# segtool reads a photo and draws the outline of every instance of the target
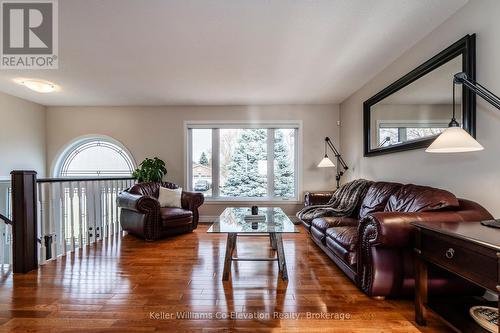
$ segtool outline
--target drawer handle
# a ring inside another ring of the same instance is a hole
[[[453,248],[449,248],[446,252],[446,258],[451,259],[454,257],[455,250]]]

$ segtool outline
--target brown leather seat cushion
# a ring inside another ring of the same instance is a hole
[[[162,224],[164,228],[163,230],[168,233],[168,230],[171,230],[178,227],[182,227],[193,224],[192,223],[192,219],[188,218],[184,218],[186,219],[165,220],[162,220]]]
[[[326,237],[324,232],[319,230],[312,226],[311,225],[310,231],[311,237],[318,241],[319,242],[324,244],[325,243],[325,239]]]
[[[322,217],[320,218],[316,218],[312,220],[312,226],[321,231],[325,233],[327,229],[332,227],[347,226],[357,226],[359,222],[357,219],[349,217]]]
[[[325,243],[328,248],[347,263],[352,266],[356,264],[357,260],[356,246],[358,237],[357,227],[353,226],[345,226],[343,227],[334,227],[327,229]]]
[[[191,219],[193,215],[191,211],[180,208],[170,208],[166,207],[164,208],[160,208],[160,214],[161,217],[164,221],[168,220],[187,219]]]
[[[357,227],[351,226],[344,226],[342,227],[333,227],[326,230],[326,235],[344,248],[350,252],[355,251],[358,238],[358,232]]]
[[[374,182],[370,187],[367,192],[361,204],[359,212],[359,216],[360,220],[370,214],[374,212],[378,212],[383,211],[390,197],[402,187],[402,184],[398,183],[384,182]]]
[[[434,211],[446,208],[452,208],[450,207],[459,208],[459,202],[455,195],[447,191],[431,187],[409,184],[401,186],[400,190],[395,193],[390,197],[384,210],[386,211],[407,212],[417,212]]]

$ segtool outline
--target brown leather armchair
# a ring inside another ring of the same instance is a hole
[[[189,192],[183,191],[181,199],[182,208],[162,208],[158,202],[159,190],[160,186],[175,189],[180,186],[167,182],[151,182],[149,183],[139,183],[120,193],[117,198],[117,204],[121,209],[120,222],[122,229],[132,234],[150,241],[162,238],[167,236],[190,232],[197,228],[199,217],[198,208],[204,203],[204,197],[202,193]]]
[[[312,239],[368,296],[400,296],[413,294],[414,285],[413,238],[414,229],[409,223],[415,221],[429,221],[437,223],[448,221],[478,221],[492,218],[491,214],[479,204],[468,200],[458,199],[450,192],[426,186],[383,182],[374,182],[369,189],[352,216],[317,218],[311,221],[301,221],[310,234]],[[447,293],[460,292],[481,293],[479,289],[439,269],[434,269],[429,272],[429,289],[431,293]],[[307,193],[306,204],[325,204],[331,197],[324,194]]]

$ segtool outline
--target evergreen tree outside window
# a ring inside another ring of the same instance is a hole
[[[267,174],[263,174],[262,169],[258,167],[267,160],[267,131],[263,129],[245,129],[240,131],[234,151],[232,155],[231,160],[227,167],[228,173],[223,185],[221,187],[221,195],[231,197],[263,197],[267,195]]]
[[[278,129],[274,131],[275,136],[274,139],[274,174],[275,178],[274,183],[274,194],[278,197],[291,197],[295,196],[295,184],[294,159],[293,148],[295,144],[294,140],[295,138],[294,131],[289,129]]]
[[[203,193],[212,200],[297,200],[298,191],[297,164],[299,124],[295,126],[259,125],[253,124],[236,126],[226,125],[187,125],[188,182],[187,186],[189,190]]]
[[[199,164],[204,166],[208,166],[209,164],[209,162],[207,156],[205,152],[202,152],[201,156],[200,157]]]

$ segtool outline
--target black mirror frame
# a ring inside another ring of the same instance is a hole
[[[370,125],[371,121],[370,108],[377,103],[451,60],[457,56],[462,55],[462,71],[466,73],[468,77],[475,81],[476,79],[475,34],[467,35],[444,50],[399,79],[388,86],[384,89],[367,100],[363,104],[364,150],[364,156],[367,157],[428,147],[436,137],[432,137],[428,139],[394,145],[389,147],[371,148],[371,130]],[[462,127],[474,137],[476,134],[476,98],[474,93],[465,87],[462,87]],[[453,76],[450,76],[450,96],[453,79]]]

